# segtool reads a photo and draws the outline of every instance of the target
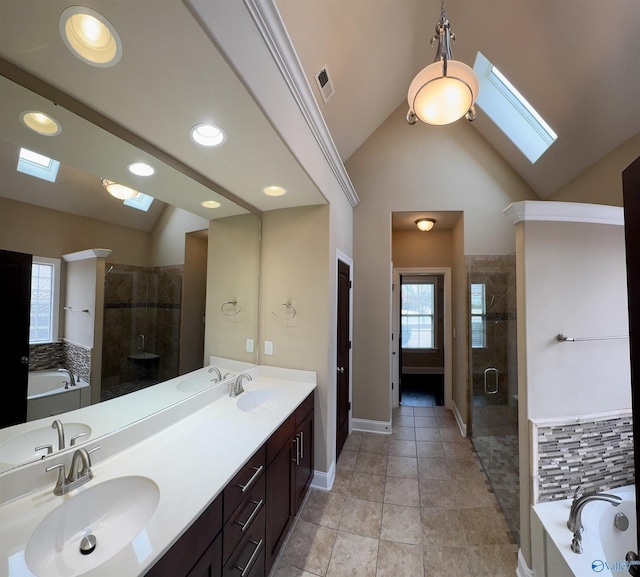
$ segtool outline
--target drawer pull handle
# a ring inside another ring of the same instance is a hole
[[[256,505],[253,511],[247,520],[243,522],[236,520],[235,523],[241,526],[243,532],[248,529],[256,516],[260,510],[264,502],[265,501],[261,499],[260,501],[253,500],[250,502]]]
[[[300,459],[303,460],[304,458],[304,434],[302,431],[298,434],[300,434]]]
[[[257,479],[260,475],[262,472],[264,468],[265,467],[261,465],[260,467],[256,468],[257,467],[252,467],[255,471],[255,472],[248,482],[245,485],[239,484],[236,485],[241,488],[243,494],[244,493],[245,493]]]
[[[296,465],[300,465],[300,448],[299,437],[297,434],[295,438],[296,439],[292,439],[292,443],[295,443],[295,458],[292,458],[292,461],[296,463]]]
[[[262,538],[260,541],[256,542],[252,540],[251,543],[255,545],[255,549],[247,563],[244,568],[236,564],[235,566],[241,573],[241,577],[246,577],[251,570],[256,560],[261,549],[263,542]]]

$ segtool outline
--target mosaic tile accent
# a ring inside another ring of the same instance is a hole
[[[64,359],[64,367],[70,370],[74,375],[77,374],[83,381],[90,382],[91,366],[91,348],[80,345],[63,339]]]
[[[535,503],[570,498],[578,485],[582,485],[584,491],[604,491],[634,483],[635,479],[632,415],[595,419],[588,421],[537,427],[534,423],[534,441],[537,445],[537,464],[534,463],[538,478],[534,480]]]
[[[34,344],[29,345],[29,363],[28,368],[29,372],[43,370],[61,367],[64,365],[64,351],[62,342],[54,342],[50,343]]]

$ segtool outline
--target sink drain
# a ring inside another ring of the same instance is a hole
[[[80,553],[83,555],[89,555],[95,550],[97,542],[96,538],[93,534],[89,534],[84,536],[81,541],[80,546]]]

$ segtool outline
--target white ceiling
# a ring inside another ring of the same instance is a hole
[[[224,48],[208,37],[181,0],[86,0],[82,3],[105,15],[119,32],[124,48],[122,60],[113,68],[94,68],[78,60],[65,48],[58,31],[58,17],[71,0],[0,0],[0,57],[56,87],[154,145],[190,171],[203,176],[214,193],[201,184],[173,185],[161,191],[142,191],[208,218],[216,217],[198,206],[206,194],[234,195],[259,211],[326,202],[322,195],[223,56]],[[447,0],[445,8],[458,42],[453,46],[453,57],[472,65],[477,50],[482,51],[535,106],[559,135],[557,143],[533,166],[480,111],[473,126],[495,147],[540,197],[545,199],[613,149],[640,132],[637,96],[640,92],[638,66],[640,51],[640,2],[636,0]],[[406,90],[414,75],[433,60],[435,50],[428,45],[441,7],[433,0],[274,0],[342,160],[346,160],[406,98]],[[202,121],[218,122],[228,133],[227,143],[218,149],[198,149],[188,138],[188,128]],[[312,77],[326,64],[337,92],[326,105],[322,102]],[[83,163],[67,159],[68,166],[105,177],[102,158],[99,169],[86,167],[89,155],[108,152],[81,141],[75,145],[85,149]],[[284,185],[289,191],[285,197],[269,198],[261,193],[262,187],[272,184]],[[0,139],[20,146],[21,136],[5,137],[7,124],[17,118],[0,117]],[[113,172],[129,179],[119,157]],[[226,215],[245,210],[226,201]],[[214,4],[222,17],[226,4]]]
[[[473,125],[499,152],[542,199],[548,197],[588,167],[640,131],[640,33],[640,2],[636,0],[445,0],[445,10],[457,39],[452,48],[454,58],[472,66],[478,50],[488,57],[541,114],[560,137],[536,164],[532,165],[480,110]],[[417,72],[433,61],[436,50],[428,45],[440,13],[440,2],[432,0],[275,0],[327,124],[344,161],[348,158],[401,103],[406,102],[407,87]],[[313,76],[327,64],[336,92],[326,105],[319,95]]]

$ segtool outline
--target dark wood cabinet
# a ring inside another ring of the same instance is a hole
[[[293,521],[303,501],[312,480],[314,469],[314,441],[313,437],[314,423],[314,398],[312,392],[273,435],[267,443],[267,468],[266,489],[267,511],[266,536],[266,575],[270,572]],[[271,454],[272,460],[268,461]]]
[[[226,486],[224,490],[161,559],[147,573],[145,577],[263,577],[269,574],[310,485],[314,470],[314,398],[312,392],[250,459]]]

